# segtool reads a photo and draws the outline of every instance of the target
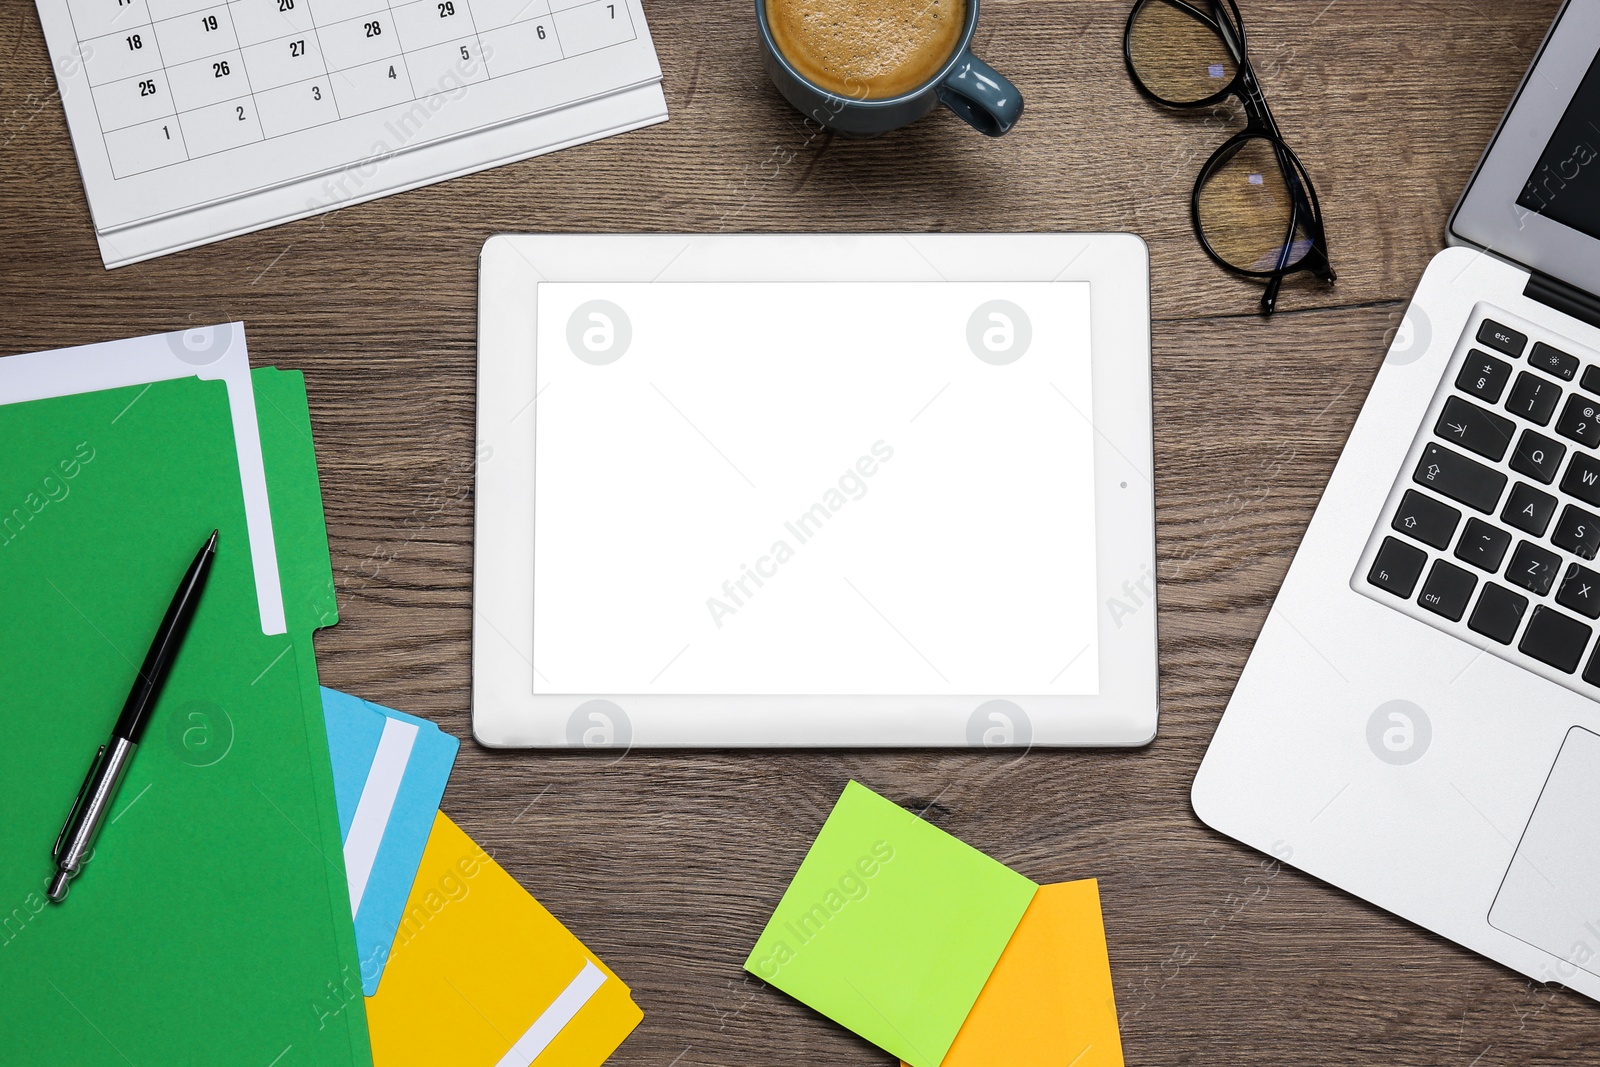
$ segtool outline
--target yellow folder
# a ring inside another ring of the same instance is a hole
[[[643,1018],[624,983],[442,812],[434,823],[378,992],[366,1001],[375,1067],[438,1067],[443,1064],[497,1067],[599,1067]]]
[[[939,1067],[1124,1067],[1097,881],[1090,879],[1040,887]]]

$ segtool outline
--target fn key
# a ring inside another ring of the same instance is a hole
[[[1403,599],[1409,599],[1427,561],[1427,553],[1394,537],[1386,537],[1367,576],[1370,583]]]

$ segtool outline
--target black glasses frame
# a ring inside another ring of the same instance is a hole
[[[1284,279],[1306,271],[1331,284],[1338,278],[1330,263],[1319,200],[1304,166],[1284,140],[1268,106],[1249,57],[1240,13],[1235,0],[1137,0],[1125,28],[1123,51],[1128,73],[1141,94],[1168,108],[1190,110],[1210,107],[1236,97],[1244,108],[1247,128],[1224,142],[1202,166],[1191,194],[1192,225],[1197,239],[1209,257],[1226,270],[1243,276],[1270,279],[1260,306],[1262,316],[1272,316]],[[1210,178],[1254,138],[1270,142],[1291,197],[1290,218],[1276,268],[1262,271],[1238,267],[1223,258],[1207,238],[1200,219],[1200,195]],[[1150,3],[1163,3],[1181,10],[1213,30],[1233,57],[1236,74],[1221,90],[1201,100],[1186,102],[1167,100],[1155,92],[1139,77],[1132,55],[1134,25],[1141,11]],[[1289,259],[1295,247],[1295,234],[1302,229],[1312,243],[1304,257],[1291,264]]]

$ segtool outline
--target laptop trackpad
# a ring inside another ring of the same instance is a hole
[[[1600,977],[1600,735],[1576,727],[1569,732],[1489,914],[1490,925]]]

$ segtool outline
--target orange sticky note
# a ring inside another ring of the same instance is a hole
[[[1124,1067],[1097,881],[1090,879],[1040,887],[943,1060],[940,1067]]]
[[[625,984],[441,812],[434,823],[378,993],[365,1001],[375,1067],[438,1067],[443,1064],[470,1064],[494,1067],[599,1067],[643,1018]]]

